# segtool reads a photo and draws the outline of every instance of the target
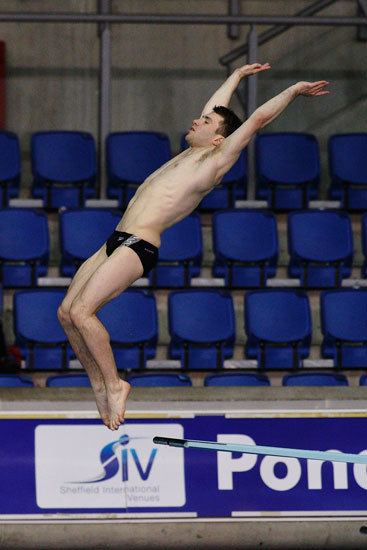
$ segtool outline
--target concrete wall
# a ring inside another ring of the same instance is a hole
[[[200,110],[204,102],[227,75],[217,59],[245,40],[249,27],[242,27],[239,41],[228,40],[225,26],[113,25],[112,30],[112,63],[113,67],[111,115],[111,130],[159,130],[170,134],[175,151],[178,147],[180,136]],[[21,139],[24,161],[24,184],[29,184],[29,138],[32,132],[47,129],[87,130],[97,136],[98,74],[99,45],[96,24],[26,24],[0,23],[0,38],[7,42],[8,80],[8,128],[18,133]],[[297,27],[259,48],[259,60],[272,62],[273,71],[259,78],[259,103],[299,80],[329,79],[334,93],[327,97],[311,100],[301,98],[268,129],[314,132],[320,140],[325,174],[324,187],[328,184],[326,175],[325,148],[327,137],[334,132],[365,131],[366,92],[365,65],[366,44],[356,41],[356,28]],[[155,0],[131,0],[127,2],[111,1],[112,13],[227,13],[227,0]],[[97,0],[31,0],[0,0],[0,11],[93,13],[97,7]],[[242,14],[291,15],[313,2],[302,0],[242,0]],[[324,11],[321,15],[352,16],[357,12],[355,0],[341,0]],[[235,100],[232,106],[241,111]],[[258,27],[259,34],[266,27]]]

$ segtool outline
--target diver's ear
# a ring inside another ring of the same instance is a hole
[[[223,142],[225,138],[221,135],[218,134],[213,138],[212,143],[213,145],[218,146]]]

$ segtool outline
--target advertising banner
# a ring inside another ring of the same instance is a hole
[[[0,421],[1,444],[0,449],[0,518],[29,516],[106,514],[111,515],[137,514],[169,516],[182,514],[197,517],[227,517],[277,515],[284,517],[367,515],[367,465],[336,463],[311,460],[177,448],[155,445],[152,440],[157,435],[178,438],[201,439],[214,441],[357,453],[367,453],[367,443],[364,438],[367,426],[367,417],[320,417],[232,418],[221,415],[198,415],[191,418],[167,419],[152,418],[129,420],[117,431],[111,432],[97,420],[5,419]]]

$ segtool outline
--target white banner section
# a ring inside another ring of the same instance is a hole
[[[184,449],[153,445],[152,438],[157,435],[179,438],[184,437],[182,424],[130,424],[121,426],[117,431],[111,432],[103,425],[40,425],[35,428],[35,469],[37,504],[40,508],[95,509],[118,508],[116,509],[169,507],[181,507],[186,503],[184,469]]]

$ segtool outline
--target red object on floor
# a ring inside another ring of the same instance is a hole
[[[0,41],[0,128],[5,130],[6,122],[6,45],[4,41]]]

